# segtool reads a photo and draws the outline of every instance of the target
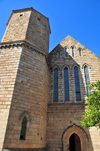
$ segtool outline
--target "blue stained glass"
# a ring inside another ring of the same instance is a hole
[[[60,50],[58,53],[58,58],[60,58]]]
[[[74,48],[72,48],[72,55],[74,58]]]
[[[65,101],[69,101],[69,82],[68,73],[68,69],[66,69],[68,68],[64,69],[64,87],[65,97]]]
[[[86,85],[90,85],[90,81],[89,76],[88,67],[86,65],[84,68],[85,77]],[[88,97],[91,92],[91,89],[87,88],[87,95]]]
[[[81,101],[80,87],[79,78],[78,68],[76,67],[74,67],[74,73],[75,87],[76,97],[76,101]]]
[[[67,57],[67,48],[65,48],[65,57]]]
[[[58,69],[56,67],[54,70],[54,89],[53,98],[53,102],[58,102]]]

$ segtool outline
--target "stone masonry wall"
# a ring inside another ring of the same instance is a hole
[[[77,125],[82,128],[81,125],[80,121],[82,120],[82,112],[84,112],[85,102],[87,95],[85,79],[84,70],[84,66],[87,65],[89,71],[90,83],[99,81],[100,79],[100,58],[97,56],[87,48],[81,44],[71,37],[67,36],[49,55],[50,62],[51,72],[50,76],[51,84],[49,91],[48,113],[47,128],[47,150],[50,151],[60,151],[64,149],[62,143],[62,136],[64,132],[67,128],[75,123]],[[85,151],[99,151],[100,147],[100,141],[99,137],[100,135],[100,131],[98,131],[94,128],[89,129],[91,130],[85,129],[84,131],[88,136],[88,144],[86,148],[85,147]],[[76,101],[75,90],[74,71],[74,67],[77,66],[79,70],[80,89],[81,93],[81,101]],[[64,101],[64,68],[67,67],[69,72],[69,90],[70,100],[67,102]],[[53,72],[55,67],[59,68],[58,69],[58,102],[53,102],[53,80],[54,74]],[[66,58],[65,55],[65,48],[67,48],[68,55]],[[80,48],[82,52],[82,56],[79,56],[79,50]],[[72,46],[74,49],[74,58],[72,55]],[[60,58],[58,58],[58,53],[60,50]],[[81,142],[82,146],[83,142]]]
[[[21,11],[14,13],[13,12],[9,21],[9,25],[8,23],[7,28],[3,37],[2,42],[16,41],[19,40],[25,40],[27,30],[30,17],[31,13],[31,11],[19,12]]]
[[[44,74],[46,74],[46,70],[45,63],[45,56],[32,50],[27,47],[23,47],[20,60],[17,74],[15,82],[14,92],[13,93],[12,100],[9,117],[7,128],[6,135],[5,134],[4,148],[13,148],[11,149],[18,148],[24,148],[22,149],[28,148],[32,149],[33,148],[44,148],[46,144],[46,114],[47,116],[46,108],[47,104],[46,101],[48,93],[47,94],[43,96],[44,92],[48,91],[48,83],[43,86],[43,82],[48,81],[47,80],[48,76],[46,75],[45,76],[45,81],[43,79]],[[28,120],[26,134],[26,139],[24,140],[20,140],[20,134],[21,130],[22,118],[20,120],[19,118],[24,111],[25,111],[29,114],[26,115]],[[31,117],[31,121],[29,120],[29,116]],[[46,98],[43,97],[46,96]]]
[[[8,48],[0,48],[0,150],[3,146],[4,140],[6,131],[7,123],[9,115],[9,112],[11,104],[13,92],[16,78],[19,62],[21,54],[22,48],[20,47],[12,47]]]
[[[27,41],[31,43],[35,46],[37,47],[42,51],[46,52],[46,54],[48,54],[49,42],[49,37],[50,31],[48,21],[48,19],[41,14],[37,12],[36,12],[34,9],[31,13],[30,19],[27,32],[26,35],[26,39],[25,37],[26,41]]]

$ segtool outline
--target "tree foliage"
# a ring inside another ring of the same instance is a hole
[[[85,108],[85,112],[83,112],[83,116],[84,118],[82,122],[81,123],[84,128],[89,128],[94,126],[97,127],[98,130],[100,127],[100,81],[96,82],[98,83],[93,83],[89,86],[87,85],[88,88],[92,89],[92,93],[90,94],[86,100],[87,106]]]

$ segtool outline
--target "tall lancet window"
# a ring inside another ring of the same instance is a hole
[[[58,102],[58,69],[56,67],[54,70],[54,87],[53,98],[53,102]]]
[[[65,48],[65,57],[67,57],[67,48]]]
[[[22,121],[22,125],[21,129],[20,140],[25,140],[26,134],[27,121],[27,120],[26,116],[25,116]]]
[[[69,101],[69,83],[68,70],[66,67],[64,70],[64,91],[65,97],[65,101]]]
[[[72,55],[74,58],[74,48],[72,46]]]
[[[76,97],[76,101],[81,101],[81,96],[80,89],[79,76],[79,72],[77,67],[74,67],[74,73],[75,87]]]
[[[88,67],[86,65],[84,68],[85,77],[86,85],[90,85],[90,81],[89,76]],[[88,97],[91,92],[91,89],[87,88],[87,95]]]

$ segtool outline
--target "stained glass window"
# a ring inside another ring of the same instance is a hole
[[[76,101],[81,101],[80,87],[79,79],[79,75],[78,68],[76,67],[74,67],[74,73],[75,87],[76,97]]]
[[[89,76],[88,67],[86,65],[84,68],[85,77],[86,85],[90,85],[90,81]],[[87,95],[88,97],[91,92],[91,89],[87,88]]]
[[[25,140],[26,132],[27,123],[27,119],[26,116],[25,116],[22,121],[22,125],[21,129],[20,140]]]
[[[54,102],[58,102],[58,69],[56,67],[54,70],[54,87],[53,100]]]
[[[65,101],[69,101],[69,82],[68,73],[68,69],[66,67],[64,70],[64,89],[65,97]]]

